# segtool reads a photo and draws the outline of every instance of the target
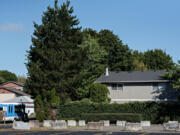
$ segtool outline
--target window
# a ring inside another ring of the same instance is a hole
[[[122,92],[123,88],[123,85],[122,84],[118,84],[117,86],[119,91],[120,89]]]
[[[166,90],[166,83],[159,83],[158,85],[158,89],[161,90],[159,91]]]
[[[112,90],[117,90],[117,84],[112,84]]]
[[[12,111],[13,107],[11,104],[11,114],[13,111],[13,109]]]
[[[9,105],[9,113],[12,111],[10,110],[11,108]]]
[[[25,106],[23,105],[15,105],[15,113],[25,113]]]
[[[11,105],[9,105],[9,113],[12,113],[13,111],[13,106]]]
[[[118,90],[122,91],[123,89],[123,85],[121,84],[112,84],[112,90]]]
[[[166,83],[153,83],[153,90],[157,91],[161,91],[166,90]]]
[[[153,90],[156,90],[154,91],[158,90],[158,83],[153,83]]]
[[[15,113],[20,113],[20,108],[21,110],[20,106],[16,105],[15,108]]]

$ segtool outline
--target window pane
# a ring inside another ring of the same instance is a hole
[[[123,85],[122,84],[118,84],[118,90],[123,90]]]
[[[112,90],[117,90],[117,84],[112,84]]]
[[[158,86],[158,90],[165,90],[166,88],[166,84],[164,83],[159,83]]]
[[[10,111],[10,105],[8,111],[9,109],[9,114],[11,110]]]
[[[13,106],[11,106],[11,114],[13,111]]]
[[[158,83],[153,83],[153,90],[158,90]]]

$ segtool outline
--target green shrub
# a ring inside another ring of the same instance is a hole
[[[74,118],[77,120],[82,119],[82,115],[85,113],[134,113],[141,114],[142,116],[142,120],[149,120],[152,122],[150,123],[156,124],[165,122],[168,120],[179,120],[180,122],[180,104],[174,103],[167,103],[147,102],[135,102],[122,104],[112,103],[114,104],[104,103],[96,103],[80,101],[75,101],[64,105],[60,105],[59,108],[59,113],[58,115],[59,119],[62,118]]]
[[[112,123],[116,122],[116,120],[124,120],[130,122],[140,122],[141,120],[142,119],[140,114],[124,113],[86,113],[82,115],[82,119],[86,120],[87,122],[92,121],[108,120],[110,120],[111,124]]]
[[[108,94],[109,96],[109,91],[106,85],[98,83],[94,83],[90,85],[89,92],[89,96],[91,101],[96,102],[109,102]]]
[[[65,121],[70,120],[76,120],[73,118],[62,118],[59,120],[67,120]]]

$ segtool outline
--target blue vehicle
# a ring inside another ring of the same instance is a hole
[[[5,116],[5,121],[12,121],[17,120],[28,121],[28,117],[26,112],[25,114],[25,106],[24,104],[20,104],[16,103],[14,104],[0,104],[0,111],[3,111]]]

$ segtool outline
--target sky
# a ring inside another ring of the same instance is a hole
[[[83,29],[87,28],[91,28],[98,31],[102,29],[109,29],[113,31],[122,40],[124,44],[128,44],[129,47],[134,50],[145,51],[149,49],[162,49],[171,56],[176,63],[180,58],[180,7],[179,9],[180,0],[71,0],[71,4],[74,8],[74,15],[76,15],[80,22],[79,26],[80,25]],[[31,39],[34,30],[33,21],[41,25],[41,18],[43,14],[46,10],[49,5],[52,7],[54,4],[54,0],[0,0],[0,70],[7,70],[16,74],[17,75],[27,75],[27,70],[25,64],[27,62],[26,58],[30,45],[32,44]],[[59,5],[60,5],[66,0],[59,0]]]

